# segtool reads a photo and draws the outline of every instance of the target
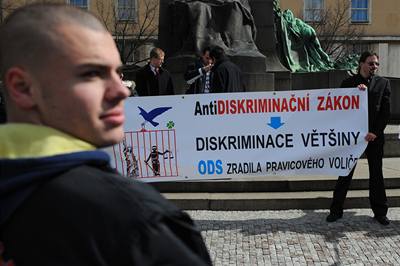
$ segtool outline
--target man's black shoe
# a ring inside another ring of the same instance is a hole
[[[334,222],[343,217],[343,214],[330,213],[326,218],[326,221],[329,222]]]
[[[375,216],[374,219],[380,223],[380,224],[385,225],[385,226],[390,224],[390,220],[385,216]]]

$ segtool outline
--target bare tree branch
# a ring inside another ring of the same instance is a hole
[[[15,2],[8,0],[0,0],[0,23],[3,22],[3,21],[9,13],[10,13],[18,6],[15,3]]]
[[[113,2],[106,7],[104,1],[97,1],[96,10],[100,19],[106,26],[109,31],[112,32],[116,41],[118,49],[121,55],[121,61],[125,64],[131,59],[138,49],[150,41],[153,37],[157,29],[158,9],[159,4],[157,0],[145,0],[140,4],[143,4],[141,10],[137,10],[138,17],[134,20],[122,20],[118,18],[117,10]],[[133,64],[140,62],[140,58],[133,58]]]
[[[351,1],[347,0],[336,0],[332,6],[327,6],[321,14],[320,21],[312,22],[309,24],[314,27],[321,42],[321,45],[323,49],[330,57],[335,62],[353,53],[353,51],[348,47],[352,44],[357,42],[362,36],[364,32],[364,28],[355,26],[351,22]]]

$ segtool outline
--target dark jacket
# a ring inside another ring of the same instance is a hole
[[[12,259],[17,266],[32,265],[50,266],[57,265],[73,266],[138,265],[211,265],[210,259],[200,233],[195,227],[189,216],[167,201],[157,192],[148,185],[116,174],[108,165],[108,155],[101,151],[87,151],[40,158],[18,159],[0,159],[0,204],[1,208],[0,223],[0,241],[4,243],[4,261]]]
[[[212,72],[213,70],[213,75],[211,92],[215,93],[228,92],[245,92],[245,87],[242,79],[242,75],[241,71],[238,66],[231,62],[228,58],[224,58],[216,63],[213,67]]]
[[[147,96],[170,95],[174,95],[174,89],[172,80],[171,76],[167,70],[163,68],[160,68],[158,78],[151,69],[150,64],[148,64],[137,71],[136,78],[136,86],[135,88],[139,96]]]
[[[188,66],[185,72],[184,77],[185,81],[187,82],[193,79],[195,79],[196,80],[192,83],[191,83],[189,88],[186,92],[186,94],[197,94],[204,93],[204,87],[205,83],[206,73],[203,69],[204,65],[201,59],[197,59],[194,63],[188,65]],[[212,77],[213,72],[210,72],[210,77],[209,83],[211,89]]]
[[[0,124],[5,123],[6,121],[6,111],[4,95],[3,92],[2,83],[0,80]]]
[[[384,130],[389,121],[391,113],[391,105],[390,101],[391,89],[389,80],[385,78],[375,75],[368,81],[359,74],[357,74],[347,79],[342,82],[341,87],[356,87],[360,84],[365,84],[368,88],[368,104],[369,132],[373,133],[378,136],[382,136],[384,134]]]

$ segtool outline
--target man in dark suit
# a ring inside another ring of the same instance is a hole
[[[5,102],[3,93],[2,88],[2,83],[0,80],[0,124],[5,123],[6,121],[6,117]]]
[[[390,222],[386,216],[388,209],[387,200],[384,185],[382,166],[384,139],[384,130],[389,120],[390,114],[390,98],[391,90],[389,80],[375,75],[379,66],[379,59],[376,53],[365,52],[360,56],[358,74],[355,75],[343,81],[341,87],[357,87],[363,90],[368,89],[368,103],[369,131],[364,139],[369,142],[365,152],[367,157],[369,168],[369,196],[370,204],[374,214],[374,219],[383,225],[388,225]],[[333,222],[343,217],[343,206],[349,186],[351,182],[355,166],[348,176],[339,176],[333,195],[333,200],[330,209],[330,214],[326,217],[327,222]]]
[[[193,63],[188,66],[184,76],[185,81],[190,85],[189,89],[186,92],[186,94],[191,94],[208,93],[210,92],[212,76],[211,68],[212,66],[212,60],[210,57],[210,52],[211,48],[208,46],[203,48],[201,56]]]
[[[150,53],[150,62],[139,70],[136,75],[136,90],[139,96],[146,96],[169,95],[174,95],[174,89],[172,80],[171,76],[167,70],[161,67],[164,60],[165,54],[163,50],[159,48],[153,48]]]
[[[209,91],[213,93],[228,92],[245,92],[245,87],[242,78],[242,73],[238,66],[233,63],[229,59],[225,54],[224,49],[218,46],[216,46],[211,49],[210,56],[214,63],[214,65],[212,69],[213,75],[211,91]]]

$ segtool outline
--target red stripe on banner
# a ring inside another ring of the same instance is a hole
[[[176,176],[180,175],[178,173],[178,164],[177,157],[176,148],[177,150],[176,143],[176,133],[175,129],[173,129],[174,137],[174,147],[175,163],[176,171],[175,176]]]
[[[116,154],[115,145],[112,146],[114,158],[115,169],[118,171],[117,157]]]
[[[118,144],[119,149],[119,153],[121,161],[121,163],[122,171],[121,171],[124,176],[125,174],[125,168],[124,163],[123,156],[121,148],[121,143]]]
[[[129,132],[130,138],[130,147],[131,147],[130,151],[130,155],[132,160],[132,165],[133,171],[136,175],[136,166],[137,168],[136,160],[136,156],[134,154],[134,147],[132,139],[132,132]]]
[[[128,152],[128,146],[129,146],[127,142],[127,134],[129,133],[125,132],[124,134],[123,151],[124,158],[126,166],[125,168],[126,172],[125,176],[129,176],[130,165]]]
[[[139,133],[137,132],[135,132],[137,141],[137,146],[136,144],[138,152],[138,157],[139,173],[139,177],[142,177],[143,176],[142,169],[141,159],[140,152],[139,137]]]
[[[165,152],[165,148],[164,137],[163,130],[161,130],[162,144],[162,148],[163,146],[162,152]],[[163,156],[163,162],[164,176],[167,176],[165,162],[164,154]]]
[[[151,156],[152,149],[153,143],[152,138],[151,131],[147,132],[149,133],[149,142],[150,146],[149,144],[150,156]],[[151,176],[154,176],[154,169],[153,170],[153,175]],[[151,161],[151,157],[150,160],[150,164],[152,163]]]
[[[168,135],[167,134],[168,140],[168,149],[170,150],[171,145],[170,144],[170,135],[169,133],[171,132],[167,131]],[[169,164],[170,176],[172,176],[172,169],[171,164],[171,160],[169,157]]]
[[[144,161],[144,163],[146,159],[147,161],[147,152],[146,145],[145,136],[145,132],[142,133],[143,138],[143,142],[144,154],[144,159],[145,157]],[[146,163],[145,164],[146,172],[146,176],[149,176],[148,169],[148,167]]]

